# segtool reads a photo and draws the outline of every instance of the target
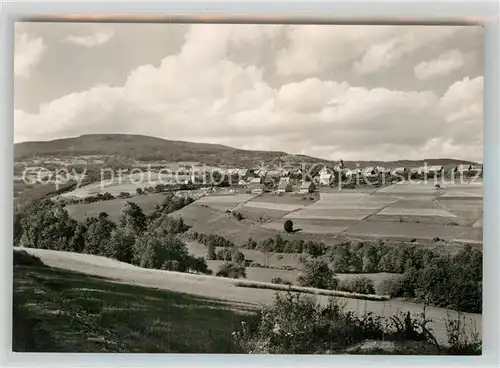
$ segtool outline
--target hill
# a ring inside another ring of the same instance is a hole
[[[41,156],[71,157],[87,155],[99,155],[114,156],[118,158],[145,161],[154,161],[163,160],[171,162],[186,161],[191,161],[201,162],[208,165],[252,165],[263,161],[267,163],[276,161],[280,159],[288,161],[316,161],[317,159],[301,155],[289,155],[283,152],[275,151],[262,151],[244,150],[222,145],[169,140],[141,135],[115,134],[90,134],[72,138],[68,138],[49,141],[23,142],[14,145],[14,156],[16,161]]]
[[[22,142],[14,145],[14,156],[17,161],[32,158],[38,156],[52,156],[60,158],[90,155],[104,155],[110,159],[127,160],[176,162],[181,161],[194,161],[209,165],[220,165],[250,166],[262,163],[273,164],[280,162],[291,164],[312,163],[329,163],[333,165],[333,161],[299,154],[291,154],[279,151],[267,151],[245,150],[222,145],[168,140],[160,138],[141,135],[119,134],[89,134],[76,137],[45,141]],[[436,159],[387,161],[345,161],[346,167],[351,168],[370,166],[415,166],[422,165],[425,161],[429,165],[438,165],[449,166],[461,163],[470,164],[475,164],[474,162],[443,158]]]

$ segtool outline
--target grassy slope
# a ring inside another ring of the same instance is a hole
[[[14,266],[14,296],[13,333],[14,351],[75,352],[130,352],[153,353],[235,353],[231,339],[231,333],[239,328],[240,321],[252,319],[252,311],[241,306],[221,301],[143,287],[115,283],[106,279],[40,266]]]

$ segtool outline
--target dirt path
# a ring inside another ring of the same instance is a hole
[[[106,277],[121,282],[208,297],[244,304],[250,304],[255,306],[272,303],[276,292],[272,290],[244,288],[234,286],[231,279],[194,275],[157,270],[145,269],[99,256],[41,249],[21,248],[15,248],[24,250],[39,257],[48,266],[80,272],[91,275]],[[338,298],[341,303],[345,303],[346,308],[359,314],[370,311],[377,315],[388,316],[401,311],[415,313],[421,313],[423,309],[421,305],[394,300],[388,301],[367,301],[354,299]],[[434,321],[432,327],[438,340],[442,343],[446,343],[445,319],[447,315],[447,309],[431,307],[426,307],[426,316]],[[478,314],[463,314],[471,319],[479,333],[481,334],[482,316]],[[325,303],[329,300],[327,296],[315,296],[319,302]],[[450,316],[454,317],[458,314],[450,310]]]

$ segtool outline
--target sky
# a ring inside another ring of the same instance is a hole
[[[15,30],[14,81],[14,142],[57,139],[88,134],[113,133],[140,134],[176,140],[222,144],[245,149],[276,150],[334,160],[386,160],[440,158],[456,158],[482,162],[483,142],[483,28],[478,26],[393,26],[190,24],[17,23]]]

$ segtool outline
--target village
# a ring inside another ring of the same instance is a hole
[[[303,194],[316,192],[320,187],[335,187],[350,189],[366,186],[383,186],[402,181],[439,178],[451,180],[468,179],[482,176],[483,165],[461,164],[455,166],[429,165],[410,167],[389,167],[375,166],[346,168],[342,159],[335,165],[320,164],[306,165],[283,164],[240,168],[223,166],[219,167],[209,166],[199,162],[144,162],[136,161],[110,169],[104,164],[110,161],[104,156],[84,156],[67,159],[37,158],[15,164],[14,182],[36,183],[40,184],[49,183],[57,178],[61,183],[76,180],[85,175],[87,167],[100,168],[102,182],[105,178],[102,173],[107,172],[114,182],[131,181],[135,178],[138,184],[144,183],[154,185],[176,186],[189,184],[218,187],[234,187],[243,189],[252,194],[261,194],[267,192],[282,194],[292,192]]]

